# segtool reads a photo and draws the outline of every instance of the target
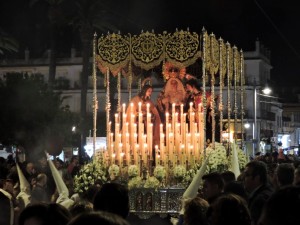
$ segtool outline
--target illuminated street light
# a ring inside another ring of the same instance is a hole
[[[255,86],[254,89],[254,116],[253,133],[253,156],[255,155],[256,151],[256,149],[260,141],[259,140],[258,136],[257,121],[257,95],[260,95],[268,97],[272,90],[268,87],[266,87],[261,91],[265,94],[263,95],[258,93],[257,90],[258,90]]]
[[[72,126],[72,132],[75,132],[76,130],[76,126]]]
[[[265,87],[262,91],[265,95],[269,95],[272,91],[269,87]]]
[[[250,127],[250,123],[248,122],[247,121],[244,125],[245,129],[249,129]]]

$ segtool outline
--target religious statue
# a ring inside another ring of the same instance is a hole
[[[154,103],[152,102],[151,97],[153,89],[153,88],[151,84],[144,84],[139,94],[133,97],[130,102],[127,108],[126,112],[127,118],[127,122],[130,122],[130,114],[132,113],[134,114],[136,119],[138,118],[139,109],[139,107],[141,111],[143,116],[143,121],[146,127],[147,106],[148,108],[149,106],[149,113],[151,113],[151,122],[153,125],[153,147],[154,149],[155,145],[159,145],[159,138],[160,140],[159,133],[160,125],[161,121],[159,113]],[[133,124],[129,124],[130,127]]]

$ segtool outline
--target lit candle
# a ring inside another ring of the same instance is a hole
[[[150,104],[148,103],[146,104],[146,108],[147,112],[146,110],[147,114],[150,113]]]
[[[164,133],[161,133],[160,136],[160,156],[161,160],[164,160],[165,155],[164,154],[164,148],[165,150],[164,145]]]
[[[159,160],[158,155],[159,157],[158,147],[159,146],[155,145],[155,161],[158,166],[159,164]]]
[[[125,115],[126,113],[126,104],[124,103],[122,104],[123,110],[122,111]]]
[[[125,149],[124,153],[125,155],[124,159],[125,158],[127,162],[129,162],[130,156],[130,150],[129,146],[130,148],[129,141],[129,133],[126,133]]]
[[[121,156],[123,144],[121,142],[118,146],[117,158],[119,161],[119,165],[121,165]]]
[[[138,104],[138,113],[142,113],[141,108],[142,103],[140,101]]]
[[[172,132],[170,133],[169,134],[169,155],[170,159],[174,164],[174,136]]]
[[[172,106],[172,127],[171,128],[173,133],[175,129],[175,103],[173,103]]]

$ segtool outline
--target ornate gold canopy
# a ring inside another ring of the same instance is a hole
[[[106,76],[105,81],[109,84],[109,75],[118,76],[118,91],[121,91],[119,82],[123,74],[128,80],[129,99],[131,96],[131,88],[133,76],[138,74],[133,74],[133,66],[147,71],[161,65],[161,72],[166,81],[170,77],[170,73],[166,72],[170,66],[177,67],[179,76],[184,76],[186,68],[196,63],[200,65],[201,69],[200,74],[194,74],[198,79],[202,79],[202,83],[204,91],[208,85],[212,93],[213,98],[215,85],[219,87],[219,93],[220,101],[218,106],[214,105],[213,109],[213,113],[218,110],[222,122],[223,116],[223,111],[226,107],[228,117],[226,121],[230,121],[230,116],[233,111],[235,122],[239,114],[242,117],[243,106],[239,107],[237,102],[243,102],[243,100],[239,100],[238,96],[243,98],[242,87],[244,83],[243,71],[244,65],[243,52],[238,50],[236,46],[232,46],[227,42],[225,43],[222,38],[217,39],[213,33],[209,35],[204,28],[201,33],[193,32],[186,30],[177,30],[173,33],[165,32],[158,34],[146,31],[138,35],[133,35],[129,34],[123,35],[115,33],[100,36],[94,44],[95,48],[95,63],[102,72]],[[222,90],[227,90],[227,104],[225,108],[222,99]],[[230,91],[234,92],[234,98],[231,100]],[[107,102],[107,112],[109,112],[110,102]],[[118,102],[118,109],[120,106],[120,99]],[[207,101],[204,96],[203,102]],[[234,102],[233,106],[231,106],[231,101]]]

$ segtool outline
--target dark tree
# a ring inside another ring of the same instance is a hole
[[[71,113],[67,106],[62,107],[62,99],[59,92],[54,92],[47,87],[43,80],[43,76],[37,74],[31,75],[16,73],[11,73],[6,75],[6,80],[0,80],[0,100],[1,104],[0,117],[0,142],[6,145],[13,145],[22,146],[30,157],[34,154],[46,150],[54,155],[60,154],[62,147],[71,144],[72,134],[71,127],[78,122],[78,115]]]

